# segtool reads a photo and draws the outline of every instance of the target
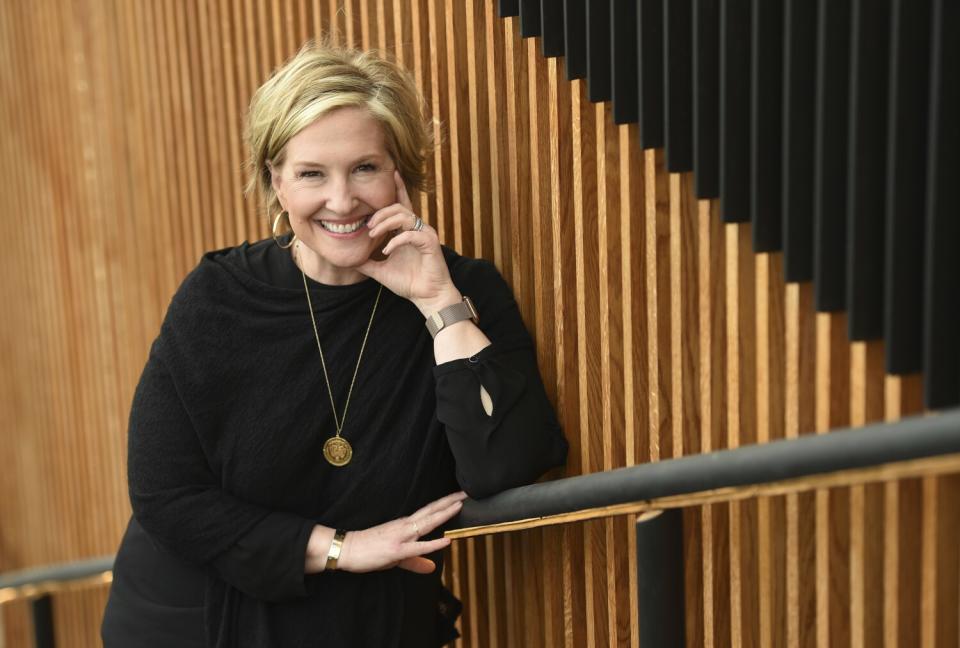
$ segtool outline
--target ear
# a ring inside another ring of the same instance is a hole
[[[282,169],[276,166],[268,160],[266,163],[267,168],[271,175],[271,185],[281,204],[285,208],[285,200],[282,193]]]

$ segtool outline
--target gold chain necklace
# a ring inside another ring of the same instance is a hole
[[[344,407],[342,417],[338,417],[329,377],[321,344],[305,274],[299,261],[299,244],[296,249],[297,255],[297,265],[300,267],[315,337],[320,355],[324,375],[336,428],[336,434],[332,437],[328,438],[323,447],[324,456],[331,465],[338,467],[346,466],[350,461],[353,453],[351,445],[341,435],[355,382],[363,354],[382,291],[382,283],[379,288],[362,343]]]

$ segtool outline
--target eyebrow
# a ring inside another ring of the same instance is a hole
[[[351,166],[366,161],[374,159],[379,160],[383,158],[383,155],[378,153],[371,153],[369,154],[363,155],[355,159],[350,165]],[[316,168],[321,168],[326,166],[317,162],[309,160],[297,160],[292,163],[294,166]]]

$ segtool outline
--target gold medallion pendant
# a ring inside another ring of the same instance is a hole
[[[335,436],[328,439],[323,446],[323,453],[328,462],[333,466],[340,467],[347,465],[350,461],[352,457],[352,447],[346,440],[339,436]]]
[[[318,330],[306,277],[299,260],[299,241],[294,249],[294,259],[297,265],[301,270],[309,313],[322,366],[324,379],[330,401],[331,410],[336,428],[336,435],[330,438],[324,443],[323,450],[324,456],[329,463],[336,467],[341,467],[346,465],[351,461],[353,452],[352,447],[341,435],[346,419],[348,409],[362,358],[383,289],[383,284],[379,286],[360,349],[342,414],[338,416]]]

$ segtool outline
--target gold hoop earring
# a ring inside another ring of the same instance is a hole
[[[296,242],[296,235],[294,234],[288,245],[282,245],[278,239],[277,230],[277,226],[281,218],[286,214],[289,226],[289,215],[287,211],[283,209],[274,219],[272,227],[272,236],[276,244],[283,249],[288,249]]]

